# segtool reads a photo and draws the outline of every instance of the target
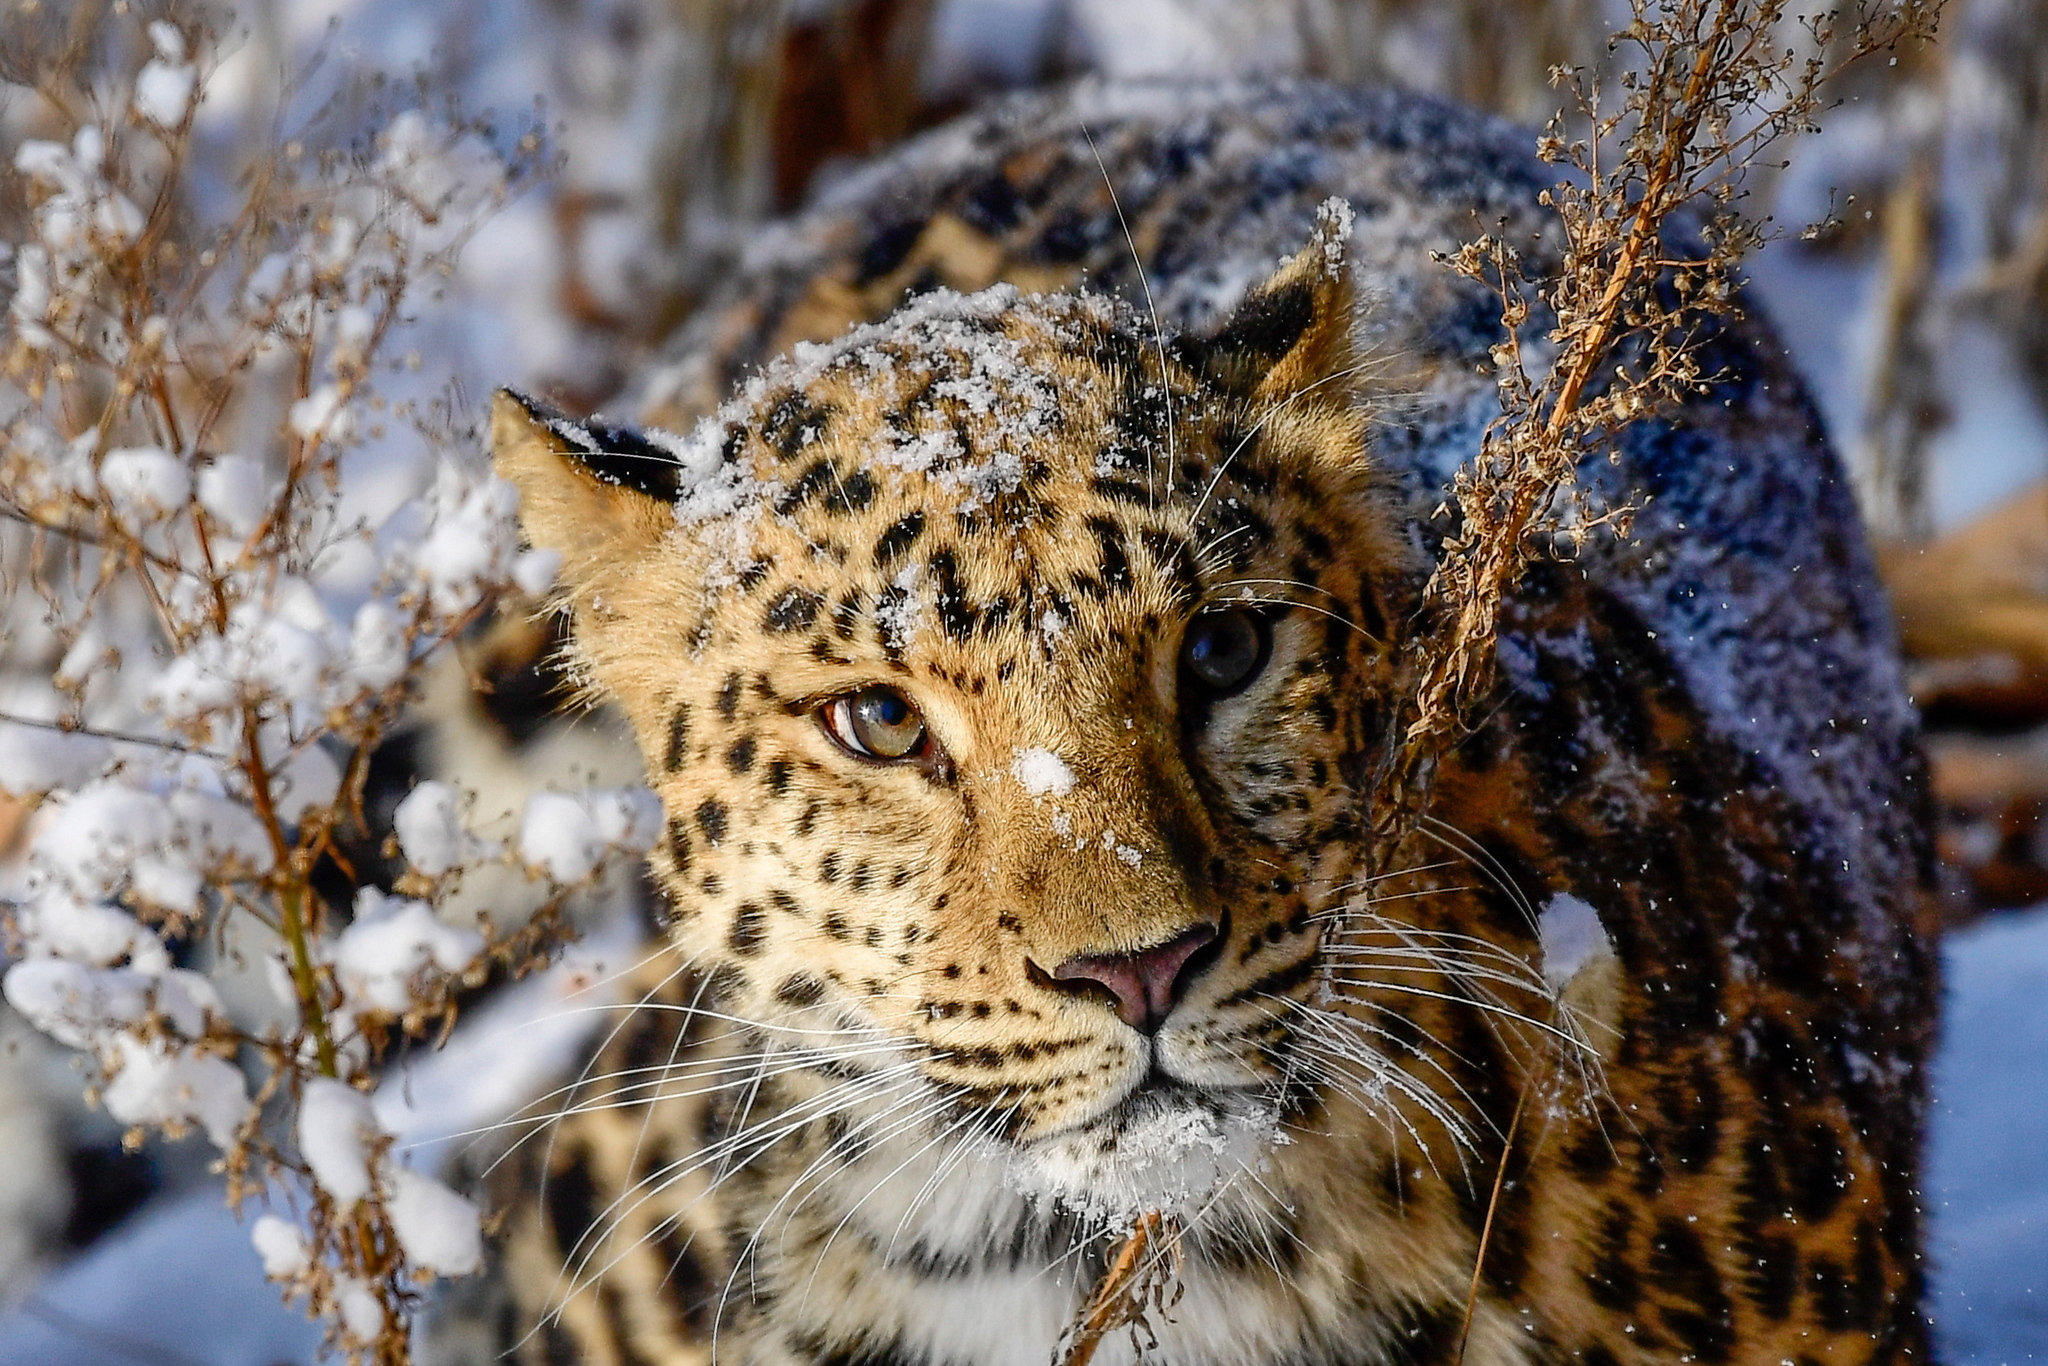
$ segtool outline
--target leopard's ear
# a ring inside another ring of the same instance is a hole
[[[1254,410],[1264,410],[1304,398],[1334,406],[1347,406],[1355,397],[1350,380],[1356,362],[1356,293],[1348,250],[1352,211],[1347,202],[1333,197],[1317,209],[1315,228],[1307,244],[1273,275],[1253,289],[1232,315],[1205,336],[1182,339],[1181,352],[1225,391],[1244,396]]]
[[[673,507],[684,484],[678,457],[630,429],[572,419],[527,396],[503,388],[495,395],[492,411],[492,455],[499,474],[520,489],[522,526],[535,548],[554,549],[562,554],[561,580],[573,590],[582,589],[602,569],[620,567],[654,548],[675,525]]]

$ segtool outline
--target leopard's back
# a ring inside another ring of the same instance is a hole
[[[1676,416],[1639,421],[1584,478],[1609,503],[1638,500],[1632,541],[1596,536],[1574,556],[1532,570],[1504,618],[1498,702],[1446,765],[1436,815],[1532,911],[1593,902],[1622,971],[1607,1094],[1588,1133],[1526,1150],[1530,1200],[1502,1204],[1485,1271],[1501,1304],[1534,1303],[1528,1360],[1632,1358],[1752,1362],[1926,1359],[1919,1305],[1918,1146],[1934,1003],[1930,867],[1912,715],[1900,684],[1888,617],[1849,489],[1797,378],[1760,320],[1730,322],[1708,344],[1712,386]],[[1523,130],[1412,96],[1292,83],[1178,88],[1093,86],[1001,103],[848,177],[763,241],[649,377],[643,415],[682,429],[778,353],[838,336],[932,289],[1108,290],[1142,308],[1167,335],[1210,328],[1308,237],[1319,205],[1334,195],[1351,204],[1366,360],[1387,378],[1371,451],[1399,488],[1414,545],[1429,552],[1446,527],[1430,514],[1496,411],[1487,355],[1500,330],[1494,301],[1431,258],[1485,231],[1516,241],[1539,273],[1556,251],[1536,198],[1549,178]],[[701,1198],[701,1173],[644,1201],[624,1194],[719,1136],[732,1117],[706,1096],[632,1093],[629,1079],[708,1047],[680,1031],[682,1012],[649,1011],[615,1033],[591,1068],[619,1104],[583,1107],[499,1169],[509,1345],[588,1267],[617,1264],[521,1348],[532,1360],[705,1361],[719,1303],[747,1293],[728,1256],[752,1235]],[[1394,1360],[1448,1360],[1455,1345],[1431,1310]],[[685,1007],[706,984],[657,961],[637,987]],[[937,1361],[937,1357],[819,1355],[821,1361]],[[1510,1105],[1493,1117],[1496,1134],[1516,1132]]]

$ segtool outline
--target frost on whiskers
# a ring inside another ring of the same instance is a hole
[[[1181,1103],[1161,1094],[1140,1093],[1107,1119],[1080,1130],[1043,1140],[1008,1158],[1006,1181],[1019,1191],[1101,1223],[1105,1229],[1123,1228],[1141,1214],[1156,1212],[1176,1219],[1199,1215],[1235,1178],[1254,1177],[1269,1164],[1272,1147],[1288,1141],[1275,1110],[1257,1097],[1231,1096],[1222,1109]]]

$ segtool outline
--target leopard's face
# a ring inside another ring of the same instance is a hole
[[[711,471],[682,489],[636,556],[628,538],[569,551],[579,655],[595,682],[625,703],[670,819],[654,864],[671,898],[674,943],[721,984],[720,1009],[811,1076],[821,1114],[837,1086],[877,1121],[946,1130],[1010,1155],[1020,1179],[1088,1205],[1155,1205],[1253,1157],[1303,1087],[1288,1005],[1313,991],[1326,913],[1354,889],[1359,803],[1394,682],[1390,635],[1413,565],[1370,478],[1355,393],[1306,370],[1318,325],[1349,309],[1311,259],[1248,306],[1235,333],[1169,346],[1104,301],[995,295],[935,302],[766,375],[681,453]],[[592,469],[629,485],[660,449],[600,440]],[[592,497],[649,501],[631,487],[590,482]]]

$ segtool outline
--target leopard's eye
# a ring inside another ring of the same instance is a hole
[[[1264,618],[1247,610],[1207,612],[1193,619],[1182,644],[1182,666],[1193,683],[1211,697],[1227,697],[1244,689],[1265,665],[1270,653],[1270,633]]]
[[[827,703],[820,711],[821,722],[830,737],[856,756],[882,761],[897,761],[918,758],[928,745],[924,718],[904,694],[892,687],[877,685]]]

